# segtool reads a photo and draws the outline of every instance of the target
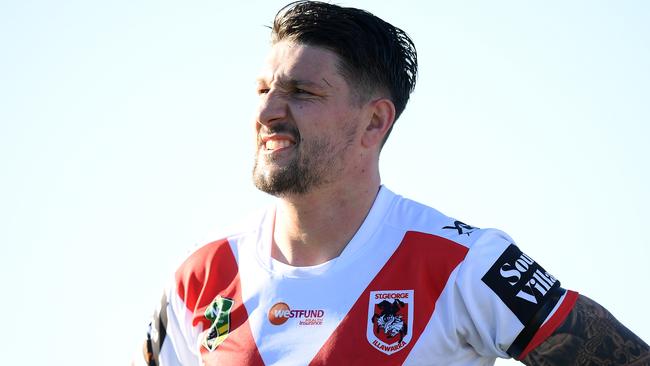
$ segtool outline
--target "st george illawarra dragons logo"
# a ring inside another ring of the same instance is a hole
[[[401,350],[408,345],[411,339],[411,332],[413,321],[414,290],[391,290],[389,291],[371,291],[370,294],[368,314],[367,337],[368,342],[376,349],[386,354],[392,354]]]

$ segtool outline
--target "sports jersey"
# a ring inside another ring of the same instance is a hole
[[[372,207],[358,231],[337,258],[316,266],[295,267],[273,260],[271,250],[275,208],[268,209],[236,233],[201,247],[192,253],[177,271],[150,326],[146,351],[149,365],[469,365],[492,365],[497,357],[521,359],[555,330],[567,316],[577,298],[577,293],[562,289],[559,282],[530,257],[520,251],[509,236],[495,229],[479,229],[446,216],[436,210],[395,194],[382,186]]]

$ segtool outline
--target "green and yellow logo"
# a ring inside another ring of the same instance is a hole
[[[234,303],[233,299],[228,298],[217,295],[210,305],[209,305],[204,314],[207,319],[211,322],[211,326],[206,333],[202,343],[203,346],[210,351],[213,351],[225,340],[229,333],[230,329],[230,313]]]

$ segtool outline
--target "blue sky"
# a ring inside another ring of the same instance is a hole
[[[4,331],[0,337],[0,351],[6,364],[101,365],[125,364],[143,336],[147,319],[175,265],[193,247],[217,238],[222,228],[272,199],[256,191],[249,180],[252,160],[252,114],[256,103],[254,79],[268,48],[268,25],[284,1],[244,1],[225,5],[214,1],[0,1],[0,270],[4,291],[0,312]],[[650,340],[650,319],[647,315],[650,244],[644,233],[648,227],[650,134],[650,7],[643,1],[500,2],[443,1],[347,1],[342,4],[365,8],[409,32],[419,50],[420,72],[417,88],[382,153],[382,181],[396,192],[421,201],[463,221],[479,227],[497,227],[509,233],[525,251],[569,287],[594,298],[646,340]]]

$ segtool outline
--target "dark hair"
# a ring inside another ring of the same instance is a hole
[[[272,44],[287,40],[302,44],[322,47],[334,52],[339,56],[341,62],[339,66],[341,74],[350,81],[350,85],[364,103],[375,93],[388,93],[396,109],[396,120],[402,113],[415,86],[417,71],[417,56],[414,44],[406,33],[368,12],[360,9],[339,6],[317,1],[297,1],[287,5],[276,14],[272,29]]]

